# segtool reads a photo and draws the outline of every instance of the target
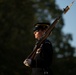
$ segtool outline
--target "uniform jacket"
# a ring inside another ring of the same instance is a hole
[[[30,66],[32,69],[32,75],[52,75],[50,67],[52,63],[52,59],[53,51],[51,42],[49,40],[45,40],[43,44],[41,44],[41,46],[37,49],[34,59],[32,59],[32,62]]]

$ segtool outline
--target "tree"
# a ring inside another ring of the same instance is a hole
[[[70,34],[64,34],[62,31],[62,29],[64,25],[64,20],[62,14],[62,10],[58,8],[60,7],[57,4],[56,6],[55,0],[30,0],[32,1],[28,0],[0,0],[0,47],[0,60],[1,58],[0,65],[0,75],[30,75],[29,70],[29,68],[26,68],[24,64],[23,66],[23,62],[24,60],[32,50],[32,49],[34,45],[34,41],[32,33],[33,33],[32,28],[33,28],[33,24],[37,22],[48,22],[52,23],[55,19],[56,17],[60,15],[61,16],[61,20],[60,21],[56,26],[51,37],[52,38],[48,37],[51,39],[54,47],[54,55],[53,68],[56,74],[61,75],[61,74],[64,75],[65,74],[70,75],[68,74],[73,75],[71,74],[75,73],[75,67],[72,65],[74,64],[76,65],[74,62],[75,61],[76,63],[76,61],[73,56],[74,50],[74,48],[70,45],[69,41],[72,40],[72,35]],[[31,36],[31,40],[30,38]],[[64,73],[63,72],[64,69]],[[66,70],[67,69],[69,70]],[[65,73],[66,71],[66,74]]]
[[[0,41],[1,39],[0,44],[0,60],[1,58],[0,65],[0,75],[14,75],[18,74],[19,75],[23,73],[23,70],[21,70],[21,67],[23,67],[23,61],[26,56],[29,47],[28,47],[29,45],[31,49],[30,43],[30,39],[29,35],[33,34],[32,33],[31,30],[32,32],[32,25],[34,17],[34,11],[33,13],[32,3],[28,0],[24,1],[26,0],[20,0],[22,1],[16,0],[1,0],[0,3]],[[27,70],[25,69],[24,73],[27,73]],[[31,38],[33,38],[32,35]],[[26,49],[26,53],[25,51]]]

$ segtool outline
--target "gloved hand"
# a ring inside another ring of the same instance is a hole
[[[26,66],[30,66],[31,62],[31,59],[27,59],[23,62]]]

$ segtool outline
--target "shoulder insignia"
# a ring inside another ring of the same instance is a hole
[[[48,41],[44,42],[50,44],[50,42]]]

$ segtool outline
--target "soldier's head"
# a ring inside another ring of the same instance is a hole
[[[36,39],[40,39],[44,33],[47,29],[48,27],[49,29],[50,23],[36,23],[34,26],[34,30],[33,28],[34,34]]]

